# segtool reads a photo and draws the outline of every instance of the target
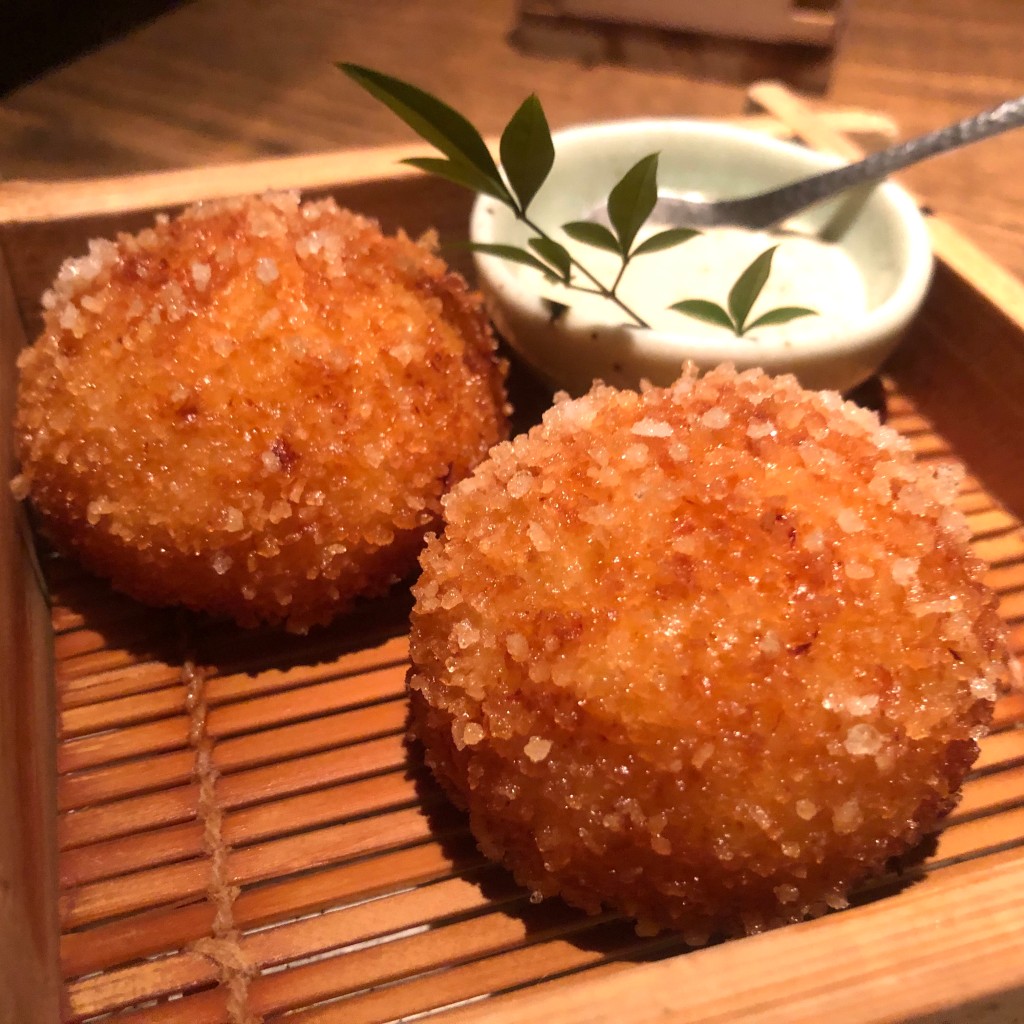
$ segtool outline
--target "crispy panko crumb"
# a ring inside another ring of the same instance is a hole
[[[200,204],[139,233],[91,243],[87,256],[65,262],[44,299],[44,332],[19,360],[21,375],[15,430],[21,473],[14,484],[17,497],[30,497],[50,538],[116,586],[146,602],[185,606],[233,618],[242,624],[280,623],[297,632],[328,621],[360,595],[376,594],[413,570],[425,531],[438,521],[444,491],[467,474],[506,433],[505,373],[479,301],[433,252],[433,242],[384,237],[374,221],[338,208],[332,199],[302,204],[294,193]]]
[[[967,544],[966,522],[951,507],[958,474],[915,466],[908,445],[873,415],[829,393],[804,392],[794,380],[722,367],[699,380],[685,374],[672,388],[639,394],[598,386],[578,401],[561,400],[530,433],[503,444],[445,499],[445,533],[429,540],[415,594],[410,675],[414,731],[437,778],[468,815],[481,848],[531,890],[595,912],[606,905],[634,916],[643,928],[675,927],[695,941],[772,927],[844,906],[850,887],[917,842],[953,805],[1009,668],[1005,632]]]

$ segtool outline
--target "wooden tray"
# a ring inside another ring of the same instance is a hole
[[[0,513],[0,1023],[69,1020],[368,1022],[439,1014],[444,1021],[796,1021],[1012,1020],[1024,989],[1024,695],[1004,698],[962,801],[922,864],[862,891],[853,909],[813,922],[692,952],[674,935],[642,940],[620,918],[588,918],[552,900],[538,906],[476,852],[463,818],[446,804],[403,745],[406,596],[375,604],[303,641],[224,628],[185,614],[143,609],[57,559],[37,562],[31,537],[5,487]],[[883,383],[890,422],[911,438],[921,459],[961,458],[971,471],[960,500],[1021,654],[1024,643],[1024,454],[1024,288],[933,217],[941,266],[927,305]],[[11,422],[16,352],[37,329],[36,303],[63,257],[83,251],[86,239],[149,222],[153,213],[202,197],[288,186],[323,192],[413,234],[435,224],[446,238],[465,235],[468,196],[395,165],[404,151],[376,150],[107,181],[0,185],[0,422]],[[760,96],[811,141],[837,143],[780,93]],[[9,444],[4,443],[0,478],[13,474]]]

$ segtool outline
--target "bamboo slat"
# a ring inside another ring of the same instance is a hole
[[[1004,697],[997,703],[993,720],[993,729],[999,729],[1018,727],[1024,724],[1024,693],[1014,693]]]
[[[465,830],[459,816],[446,806],[428,816],[420,806],[396,811],[384,811],[369,819],[318,829],[231,851],[228,857],[228,883],[237,886],[285,876],[358,856],[422,842],[434,836]],[[210,867],[203,856],[191,860],[142,869],[116,878],[89,883],[64,891],[58,901],[64,928],[70,928],[195,897],[208,889]]]
[[[386,900],[367,903],[339,912],[306,918],[252,933],[239,943],[244,958],[264,968],[362,942],[384,933],[395,932],[499,905],[505,899],[521,896],[507,879],[499,879],[489,898],[484,896],[479,882],[455,878],[402,893]],[[164,959],[152,960],[85,979],[69,988],[72,1007],[78,1016],[87,1017],[128,1006],[142,998],[171,994],[217,981],[216,966],[205,956],[186,950]],[[190,1019],[198,1019],[189,1009]]]
[[[980,815],[971,819],[955,821],[939,835],[928,867],[928,871],[937,871],[958,863],[983,858],[1005,850],[1020,849],[1024,822],[1024,807],[1019,806],[1019,800],[989,816]]]
[[[981,745],[981,752],[974,766],[974,775],[1012,766],[1024,760],[1024,730],[1007,730],[988,736]]]
[[[178,749],[187,746],[190,726],[187,717],[182,715],[152,723],[127,727],[111,732],[69,739],[62,744],[58,754],[58,770],[63,773],[104,765],[143,755]],[[306,749],[301,744],[321,742],[325,745],[331,745],[330,724],[351,725],[351,720],[339,716],[275,729],[282,742],[288,742],[283,734],[288,733],[292,743],[298,744],[297,750]],[[258,723],[268,727],[275,720],[264,702],[255,701],[241,714],[219,716],[215,720],[216,727],[225,731],[218,735],[233,736],[244,731],[246,723]],[[381,705],[363,708],[367,720],[379,719],[381,732],[394,728],[395,709]],[[345,707],[344,687],[330,689],[335,698],[331,708],[324,708],[324,714]],[[400,692],[391,679],[386,686],[393,704]],[[309,718],[308,709],[301,713],[289,712],[286,721]],[[225,742],[222,753],[226,758],[237,749]],[[258,757],[255,744],[247,756]],[[274,701],[275,706],[288,706],[287,702]]]
[[[398,732],[405,728],[406,710],[403,701],[395,700],[386,703],[276,729],[266,729],[252,736],[220,742],[214,749],[214,767],[223,772],[243,768],[274,764],[278,761]],[[134,794],[149,792],[165,786],[184,782],[191,778],[194,756],[188,750],[155,757],[143,757],[64,776],[58,780],[58,800],[62,809],[76,808]]]
[[[364,780],[320,788],[312,792],[250,807],[224,815],[221,828],[224,840],[235,848],[337,821],[414,805],[418,798],[417,781],[407,776],[403,766],[402,770]],[[95,843],[66,852],[61,861],[61,884],[67,888],[201,855],[204,851],[205,830],[201,822],[176,825]]]
[[[495,913],[351,952],[340,963],[326,960],[304,965],[289,971],[264,975],[255,981],[251,991],[252,1007],[261,1015],[279,1013],[295,1005],[310,1005],[339,993],[368,988],[434,969],[439,965],[454,965],[517,948],[531,941],[538,942],[582,930],[579,918],[557,903],[546,903],[536,908],[520,901],[513,913]]]
[[[443,850],[440,844],[428,843],[382,854],[370,860],[358,861],[243,891],[234,904],[235,923],[242,929],[258,928],[274,922],[311,913],[326,906],[341,907],[388,892],[399,892],[461,872],[467,879],[480,867],[481,857],[466,835],[452,838]],[[82,977],[167,951],[180,949],[210,933],[214,914],[212,906],[205,899],[192,905],[147,912],[108,922],[86,930],[66,932],[62,938],[61,957],[66,978]]]
[[[226,809],[249,805],[276,796],[315,789],[319,786],[367,775],[379,774],[406,764],[402,737],[393,735],[224,776],[219,789],[220,805]],[[198,785],[192,784],[84,808],[62,816],[59,827],[61,848],[67,849],[192,819],[198,812]]]
[[[252,670],[220,671],[210,674],[208,688],[208,704],[213,705],[263,692],[273,692],[289,688],[291,679],[298,678],[300,682],[313,677],[309,673],[321,672],[324,679],[355,674],[373,668],[382,668],[399,664],[407,657],[408,643],[404,635],[386,641],[378,647],[372,647],[345,655],[320,666],[310,665],[304,669],[305,674],[296,673],[294,669],[272,668],[254,674]],[[141,691],[132,687],[135,680],[135,673],[130,673],[105,684],[101,681],[91,681],[89,685],[76,688],[67,687],[62,692],[62,707],[76,708],[84,704],[95,705],[131,696]],[[165,666],[161,678],[170,681],[171,688],[177,689],[177,670],[172,666]],[[64,727],[63,734],[68,735],[71,729]],[[101,644],[103,634],[96,634]]]

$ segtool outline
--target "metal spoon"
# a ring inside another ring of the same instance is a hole
[[[1024,95],[938,130],[917,137],[879,151],[860,161],[817,174],[776,189],[744,198],[707,201],[683,199],[668,195],[660,196],[650,220],[660,226],[701,228],[730,225],[753,229],[768,228],[821,201],[858,185],[879,180],[891,173],[935,155],[950,151],[1024,125]],[[593,219],[606,222],[607,212],[603,209],[595,212]]]

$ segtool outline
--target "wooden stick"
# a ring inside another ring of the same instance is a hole
[[[860,159],[865,152],[810,106],[807,102],[783,84],[776,82],[759,82],[748,88],[748,98],[756,105],[787,125],[794,135],[804,140],[811,148],[840,156],[851,161]]]
[[[880,112],[857,107],[830,107],[820,111],[818,116],[835,131],[850,135],[874,136],[887,140],[896,140],[900,130],[892,117]],[[791,126],[774,115],[753,115],[722,119],[728,123],[777,138],[790,138],[793,134]]]
[[[51,610],[52,629],[57,637],[69,632],[84,628],[87,624],[95,626],[110,626],[127,622],[150,613],[148,609],[129,599],[109,593],[105,596],[96,594],[86,607],[79,603],[68,605],[63,595],[50,593],[53,599]]]

